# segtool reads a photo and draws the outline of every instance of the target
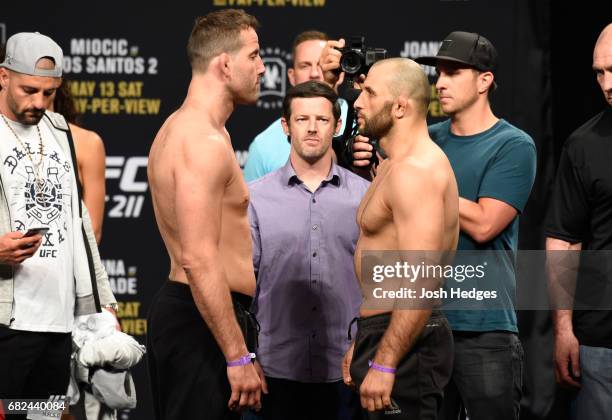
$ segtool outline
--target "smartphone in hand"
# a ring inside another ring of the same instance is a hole
[[[42,235],[43,236],[49,231],[49,227],[35,227],[27,230],[23,237],[27,237],[34,236],[38,234]]]

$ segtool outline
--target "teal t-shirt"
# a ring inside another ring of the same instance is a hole
[[[457,181],[460,197],[476,202],[482,197],[497,199],[511,205],[520,215],[528,199],[536,175],[536,149],[532,138],[526,133],[501,118],[493,127],[479,134],[468,136],[458,136],[451,133],[449,120],[429,126],[429,133],[431,137],[445,153],[451,163]],[[516,285],[514,266],[514,257],[518,247],[518,236],[519,214],[497,237],[481,245],[464,232],[460,233],[458,250],[473,251],[480,250],[497,251],[486,255],[495,255],[498,259],[494,265],[499,299],[503,301],[503,309],[479,310],[459,310],[445,311],[452,329],[459,331],[486,331],[501,330],[518,332],[516,314],[512,303],[515,299]]]
[[[285,165],[289,157],[291,147],[286,135],[283,130],[280,117],[257,136],[249,146],[247,158],[243,171],[245,181],[248,182],[258,179],[267,174]]]

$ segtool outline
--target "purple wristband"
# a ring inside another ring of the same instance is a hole
[[[255,353],[248,353],[248,354],[244,356],[237,360],[231,361],[227,361],[227,367],[245,366],[251,363],[251,360],[256,358],[256,357]]]
[[[392,368],[383,366],[375,363],[370,360],[368,360],[368,366],[373,369],[381,372],[395,374],[396,372],[396,368]]]

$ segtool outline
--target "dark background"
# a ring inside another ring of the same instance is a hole
[[[108,198],[101,251],[115,285],[133,284],[132,292],[117,289],[117,299],[124,303],[119,314],[125,330],[144,343],[148,303],[168,273],[168,259],[155,224],[146,179],[146,166],[137,160],[147,156],[151,142],[164,119],[181,104],[191,77],[185,53],[185,44],[195,17],[226,5],[252,4],[245,9],[261,21],[260,42],[264,58],[279,58],[280,65],[269,64],[268,72],[277,71],[284,77],[285,67],[290,66],[291,43],[297,32],[313,28],[325,31],[334,37],[364,34],[368,45],[387,48],[391,55],[400,55],[406,41],[436,42],[455,29],[483,34],[497,47],[501,60],[500,70],[496,76],[499,86],[493,100],[494,113],[531,134],[538,148],[538,174],[530,201],[521,218],[520,248],[541,249],[543,245],[542,227],[561,145],[570,133],[606,105],[591,67],[593,46],[600,31],[612,18],[610,2],[582,1],[578,2],[511,0],[414,0],[407,2],[388,0],[367,1],[315,0],[288,1],[270,0],[251,1],[209,0],[198,2],[173,1],[161,4],[111,1],[90,3],[75,1],[3,4],[0,13],[0,36],[26,31],[39,31],[54,38],[62,47],[66,56],[75,57],[71,49],[72,39],[126,39],[131,49],[128,56],[157,60],[157,74],[69,73],[67,80],[95,82],[94,95],[80,93],[77,97],[89,103],[100,96],[100,83],[111,83],[116,89],[121,81],[141,83],[142,91],[133,98],[160,100],[160,111],[142,115],[130,115],[124,110],[108,114],[84,110],[83,127],[94,130],[104,138],[107,155],[107,190]],[[566,415],[565,396],[556,392],[551,368],[552,346],[549,313],[531,311],[519,313],[519,325],[526,352],[525,392],[522,419],[562,419]],[[282,89],[278,89],[277,96],[269,95],[257,106],[237,108],[227,125],[239,159],[243,160],[251,139],[279,116],[278,101],[282,96]],[[139,401],[137,409],[120,413],[120,419],[152,419],[152,410],[144,363],[134,369]],[[293,4],[317,4],[323,7],[300,7]],[[130,205],[142,201],[142,211]]]

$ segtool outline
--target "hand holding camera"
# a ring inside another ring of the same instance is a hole
[[[342,37],[338,41],[332,40],[328,41],[321,54],[320,61],[320,65],[323,70],[325,81],[335,87],[342,82],[342,74],[354,82],[362,81],[370,68],[374,63],[387,57],[387,49],[379,48],[365,47],[365,36],[352,36],[347,47],[345,41]]]
[[[367,138],[358,134],[357,126],[353,124],[355,116],[354,111],[354,104],[360,93],[361,86],[365,80],[367,72],[378,61],[386,58],[387,53],[386,49],[366,47],[364,36],[354,36],[350,38],[347,47],[344,39],[328,41],[321,54],[319,63],[323,71],[323,76],[325,81],[339,91],[340,96],[348,102],[348,111],[345,129],[340,142],[335,142],[334,147],[339,162],[342,166],[362,169],[368,169],[378,162],[378,156],[374,152],[377,145],[377,140]],[[343,89],[337,88],[346,78]],[[362,176],[361,171],[356,171]]]
[[[340,80],[340,75],[338,71],[340,67],[340,60],[342,56],[341,50],[345,44],[345,40],[341,38],[338,40],[331,40],[327,41],[319,60],[319,64],[323,71],[323,75],[324,81],[337,90],[337,85],[341,84],[343,80]]]

